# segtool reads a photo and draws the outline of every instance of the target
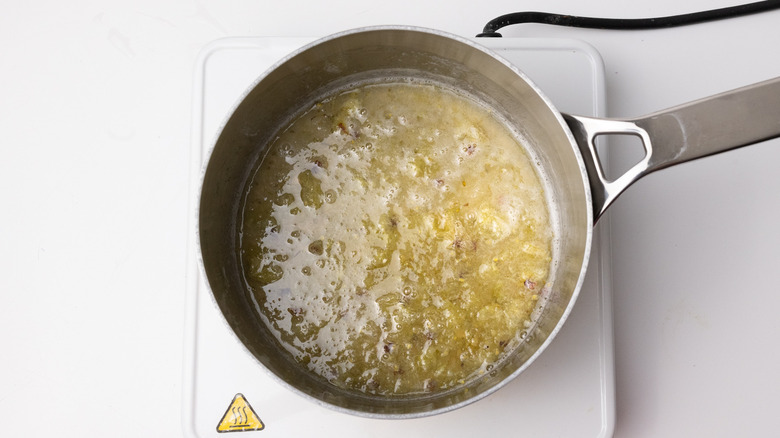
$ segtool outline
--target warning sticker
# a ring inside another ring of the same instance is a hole
[[[217,432],[230,432],[245,431],[262,430],[265,426],[242,394],[238,392],[233,399],[227,410],[220,421],[217,427]]]

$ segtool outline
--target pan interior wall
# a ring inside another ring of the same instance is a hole
[[[441,36],[415,32],[377,31],[359,35],[347,35],[308,49],[287,60],[256,83],[228,121],[214,149],[206,175],[201,200],[201,243],[208,280],[220,307],[234,330],[257,359],[283,380],[305,395],[348,409],[379,415],[448,409],[495,389],[496,383],[519,371],[555,331],[570,306],[586,261],[590,243],[589,195],[569,137],[562,121],[546,100],[514,69],[484,52]],[[418,81],[434,82],[468,95],[488,107],[503,119],[529,147],[528,152],[539,165],[539,172],[545,182],[556,235],[552,274],[554,286],[546,298],[546,306],[538,312],[538,322],[521,349],[494,372],[466,387],[433,395],[392,400],[362,396],[328,387],[325,382],[293,368],[288,357],[273,353],[281,348],[262,324],[258,324],[254,306],[248,306],[246,282],[242,277],[236,240],[242,201],[239,194],[245,193],[249,176],[265,154],[267,144],[278,135],[279,128],[323,97],[359,83],[394,80],[411,77]]]

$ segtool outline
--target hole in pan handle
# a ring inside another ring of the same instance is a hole
[[[674,165],[780,137],[780,77],[778,77],[633,119],[614,120],[593,118],[573,115],[563,115],[581,151],[590,182],[593,200],[594,218],[598,219],[619,195],[640,178],[652,172]],[[644,158],[620,176],[611,181],[607,179],[599,158],[594,141],[597,136],[610,134],[635,135],[641,139],[646,152]]]

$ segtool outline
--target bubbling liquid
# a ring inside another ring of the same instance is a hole
[[[400,81],[361,86],[318,102],[283,131],[270,146],[251,181],[245,198],[240,249],[245,278],[263,320],[294,359],[335,385],[372,394],[397,395],[438,391],[458,386],[488,370],[519,343],[546,284],[552,257],[552,229],[541,179],[517,138],[489,110],[454,92],[437,85]]]

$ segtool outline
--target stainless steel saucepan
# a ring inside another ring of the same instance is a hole
[[[406,418],[430,415],[458,408],[494,392],[529,366],[554,338],[573,307],[582,284],[589,259],[594,222],[629,185],[650,172],[679,163],[780,136],[780,78],[722,94],[632,120],[605,120],[561,114],[535,85],[517,68],[474,42],[437,31],[407,27],[363,28],[330,36],[297,51],[272,68],[250,88],[225,123],[211,153],[202,178],[197,229],[203,272],[216,302],[232,330],[258,362],[292,390],[329,407],[357,415],[386,418]],[[546,180],[555,230],[556,241],[549,283],[554,285],[535,325],[530,329],[522,344],[492,371],[459,387],[443,392],[396,397],[381,397],[340,389],[308,371],[284,351],[260,319],[243,280],[238,248],[241,202],[249,176],[280,128],[322,96],[348,85],[393,76],[414,77],[452,86],[479,100],[503,117],[527,140]],[[605,176],[593,141],[597,135],[622,134],[640,136],[646,152],[641,162],[611,182]]]

